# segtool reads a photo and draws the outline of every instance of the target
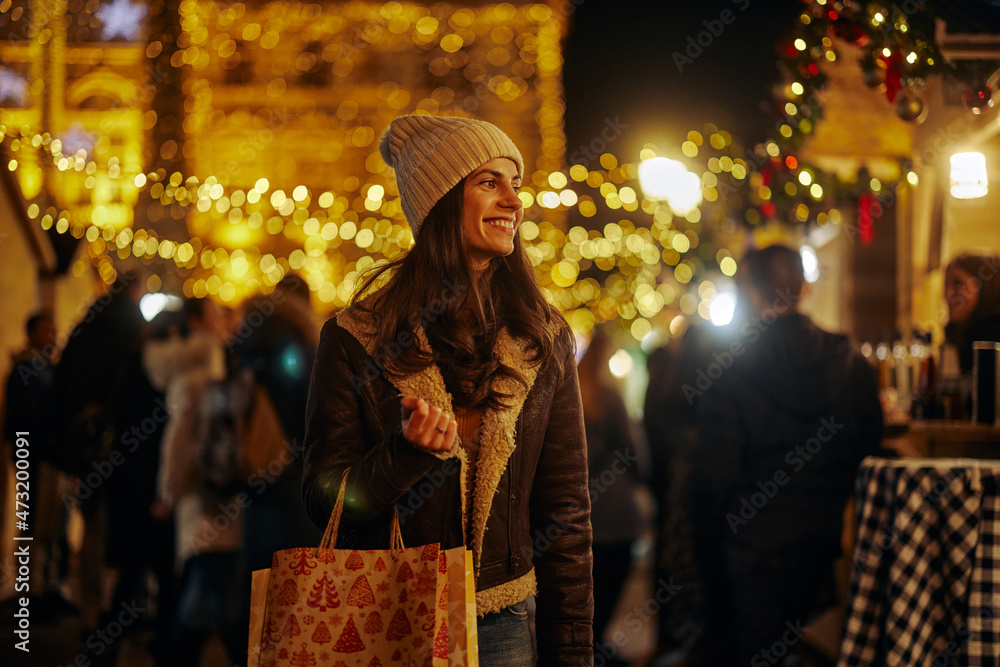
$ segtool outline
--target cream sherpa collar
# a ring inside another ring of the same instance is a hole
[[[537,376],[538,364],[532,363],[529,353],[503,328],[498,335],[495,352],[505,366],[518,370],[526,381],[526,386],[506,377],[494,380],[494,389],[508,396],[506,408],[486,410],[483,416],[482,433],[478,453],[474,497],[470,498],[465,483],[464,467],[468,464],[464,450],[458,446],[438,458],[458,458],[462,466],[462,517],[468,516],[467,503],[471,500],[473,504],[471,537],[475,568],[478,575],[486,524],[501,477],[516,446],[516,425],[526,399]],[[440,369],[434,364],[419,372],[402,376],[384,374],[401,394],[416,396],[453,413],[452,398],[446,388]],[[343,310],[337,317],[338,324],[356,338],[373,357],[376,353],[374,327],[367,313],[354,307]],[[417,344],[423,351],[430,351],[430,345],[423,328],[418,324],[415,331]]]

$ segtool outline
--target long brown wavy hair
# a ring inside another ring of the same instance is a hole
[[[371,314],[377,328],[376,349],[385,353],[385,366],[391,373],[410,374],[435,364],[440,368],[455,407],[502,407],[509,395],[493,390],[493,379],[506,376],[526,386],[525,377],[516,369],[503,365],[494,352],[499,331],[504,327],[530,351],[532,363],[556,367],[560,380],[564,371],[557,340],[573,345],[573,339],[561,314],[545,300],[516,232],[512,254],[495,258],[477,276],[471,268],[461,223],[465,182],[464,178],[435,204],[422,225],[415,245],[401,258],[371,269],[352,299],[352,305]],[[412,339],[418,323],[424,327],[432,351],[421,351]]]

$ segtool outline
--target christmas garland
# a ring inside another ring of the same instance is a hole
[[[992,104],[992,92],[986,79],[999,63],[976,61],[947,62],[934,39],[936,19],[949,8],[941,3],[913,0],[887,5],[883,2],[805,0],[791,36],[777,45],[786,98],[775,105],[781,114],[776,121],[774,137],[756,146],[753,152],[756,172],[750,180],[751,194],[745,217],[750,226],[769,220],[822,226],[830,222],[838,208],[856,207],[857,218],[856,234],[864,244],[871,241],[874,223],[897,184],[880,182],[861,169],[854,183],[841,181],[834,175],[802,162],[797,155],[821,118],[823,111],[819,94],[827,84],[822,65],[838,60],[837,40],[861,49],[862,82],[876,94],[880,91],[902,120],[919,124],[928,113],[922,94],[929,76],[947,76],[963,83],[963,101],[971,113],[979,113]],[[901,160],[899,172],[911,185],[917,182],[908,160]]]

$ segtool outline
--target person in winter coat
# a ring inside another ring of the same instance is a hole
[[[615,656],[618,648],[611,642],[604,644],[604,637],[631,570],[634,544],[649,524],[636,497],[647,475],[649,456],[645,441],[636,437],[621,392],[610,370],[609,362],[614,352],[613,339],[604,331],[597,328],[578,366],[588,448],[589,487],[592,506],[593,550],[595,664],[599,662],[610,666],[627,664]]]
[[[693,463],[691,510],[697,547],[703,555],[721,554],[731,600],[719,599],[719,585],[706,605],[729,605],[739,658],[724,664],[762,664],[760,652],[781,641],[790,624],[805,625],[811,613],[820,612],[824,594],[832,589],[832,565],[841,553],[842,518],[860,460],[877,451],[881,439],[882,415],[874,370],[844,335],[827,333],[797,310],[805,286],[800,254],[784,245],[748,252],[740,267],[741,298],[747,302],[753,315],[740,329],[741,336],[716,358],[722,374],[711,368],[707,376],[716,378],[697,404],[699,432]],[[724,647],[717,628],[707,628],[709,644]]]
[[[592,665],[591,535],[586,446],[572,334],[563,318],[543,298],[517,232],[524,211],[518,193],[524,166],[520,152],[507,136],[491,123],[465,118],[406,116],[395,119],[380,142],[381,154],[395,171],[402,206],[417,241],[406,256],[380,269],[364,283],[352,306],[323,326],[307,406],[304,496],[314,523],[326,525],[344,469],[350,468],[339,547],[388,548],[393,511],[397,509],[406,545],[441,543],[444,549],[466,544],[473,552],[481,666],[533,664],[526,602],[535,594],[538,662],[547,666]]]
[[[12,368],[6,382],[4,435],[9,444],[12,468],[20,460],[27,460],[9,476],[14,480],[14,499],[23,503],[14,506],[18,512],[9,518],[17,518],[26,509],[30,510],[29,528],[16,530],[14,534],[23,537],[29,529],[32,540],[31,578],[32,608],[40,622],[55,622],[59,614],[70,612],[74,607],[61,595],[61,562],[68,560],[65,532],[67,509],[61,501],[61,495],[70,488],[68,476],[57,467],[59,460],[56,454],[59,440],[53,425],[53,392],[57,350],[55,346],[56,330],[52,314],[42,311],[29,318],[25,327],[28,344],[26,348],[12,357]],[[5,484],[0,483],[0,490],[6,490]],[[17,438],[19,432],[26,437]],[[4,469],[4,482],[8,479]]]
[[[179,335],[150,340],[145,347],[143,361],[151,384],[165,393],[169,416],[163,435],[154,516],[163,517],[173,514],[176,531],[176,560],[182,570],[176,622],[179,638],[175,649],[178,665],[196,665],[212,630],[218,631],[232,664],[243,665],[246,659],[246,629],[249,619],[241,554],[243,543],[243,515],[230,509],[235,503],[220,502],[207,484],[202,437],[209,387],[224,380],[227,374],[222,317],[214,303],[206,299],[187,299],[179,315]]]
[[[239,357],[240,365],[253,370],[257,382],[265,389],[279,419],[284,436],[280,453],[263,468],[250,471],[252,502],[245,511],[245,552],[247,564],[251,571],[270,567],[273,552],[308,544],[319,543],[321,535],[307,515],[301,499],[302,457],[309,378],[318,342],[319,329],[309,302],[309,288],[297,275],[287,275],[270,294],[251,297],[244,305],[244,317],[229,342],[228,348]]]

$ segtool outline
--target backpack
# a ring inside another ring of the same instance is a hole
[[[199,446],[199,457],[202,473],[202,483],[210,501],[229,498],[246,488],[248,472],[243,449],[257,385],[252,369],[244,369],[233,373],[225,380],[208,382],[204,388],[200,405],[197,435]]]

